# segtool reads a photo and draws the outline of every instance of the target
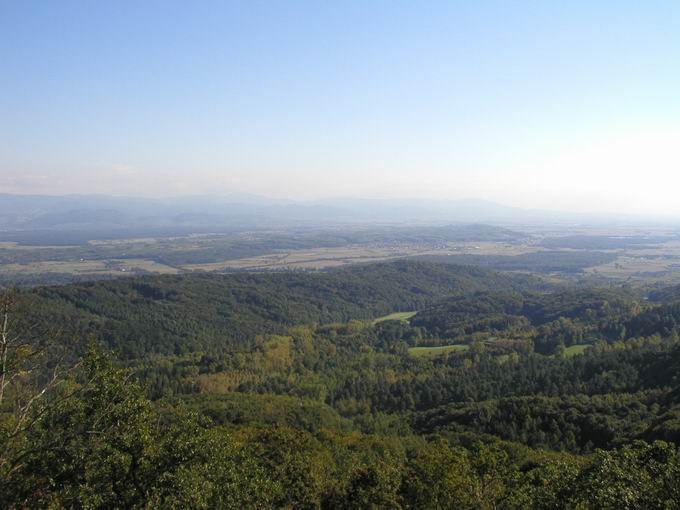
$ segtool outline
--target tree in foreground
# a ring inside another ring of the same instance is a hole
[[[242,457],[226,435],[218,438],[210,434],[196,417],[179,411],[172,416],[161,417],[146,398],[141,387],[131,379],[129,372],[115,367],[107,355],[93,346],[82,363],[57,390],[47,397],[45,405],[32,416],[33,425],[19,437],[11,437],[12,442],[21,442],[23,448],[9,449],[17,453],[5,461],[1,482],[0,507],[7,508],[241,508],[249,501],[253,508],[264,507],[269,499],[268,482],[255,465]]]

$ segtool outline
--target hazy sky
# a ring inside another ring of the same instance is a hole
[[[514,205],[585,211],[613,211],[680,214],[680,1],[404,1],[184,1],[58,1],[0,0],[0,192],[39,193],[104,193],[158,196],[211,193],[248,192],[277,197],[311,199],[335,196],[484,198]]]

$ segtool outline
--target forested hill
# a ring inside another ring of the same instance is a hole
[[[134,358],[151,353],[176,354],[199,350],[230,350],[252,346],[258,334],[283,331],[287,326],[299,324],[341,322],[353,319],[368,319],[395,311],[420,309],[445,296],[468,294],[486,290],[519,291],[540,289],[544,286],[539,280],[526,276],[502,274],[479,268],[421,262],[397,261],[338,269],[327,273],[199,274],[148,277],[84,283],[32,289],[23,292],[27,320],[59,325],[63,333],[78,341],[94,335],[126,358]]]
[[[557,348],[577,344],[592,344],[600,340],[610,342],[638,336],[649,336],[655,334],[667,336],[676,328],[678,314],[671,305],[660,307],[644,305],[633,291],[623,288],[585,288],[581,289],[565,289],[550,293],[485,292],[448,297],[418,312],[410,321],[411,326],[423,328],[431,338],[455,339],[459,342],[465,340],[481,340],[487,337],[498,337],[520,339],[532,338],[534,349],[544,354],[553,354]]]
[[[57,345],[38,336],[34,350],[25,349],[23,335],[9,357],[11,395],[0,408],[0,508],[184,508],[435,509],[680,508],[677,482],[680,465],[680,393],[677,375],[680,364],[680,303],[649,304],[627,288],[544,289],[538,280],[463,266],[396,262],[351,267],[326,273],[208,274],[127,279],[20,291],[18,316],[33,325],[44,321],[76,341],[94,337],[85,356],[58,380],[63,357]],[[127,358],[114,361],[95,344],[101,340]],[[21,414],[23,404],[42,392],[31,414]],[[400,310],[419,313],[393,314],[381,321],[357,321]]]
[[[674,285],[656,289],[651,291],[648,296],[650,301],[661,303],[675,302],[680,301],[680,285]]]

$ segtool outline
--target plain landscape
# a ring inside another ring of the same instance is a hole
[[[577,224],[566,214],[560,222],[519,219],[531,213],[520,211],[502,221],[487,223],[482,222],[501,206],[485,205],[484,212],[468,204],[454,204],[453,210],[474,222],[427,222],[416,216],[396,221],[349,223],[342,219],[324,224],[311,225],[303,205],[288,206],[305,212],[300,218],[293,216],[274,229],[269,226],[256,228],[243,217],[250,206],[224,198],[224,209],[235,215],[227,227],[211,226],[217,232],[207,232],[207,225],[192,222],[171,226],[174,216],[157,216],[151,225],[118,224],[91,222],[105,216],[124,217],[123,210],[80,209],[63,213],[70,219],[67,223],[54,222],[49,229],[34,220],[7,222],[0,234],[0,278],[4,283],[56,282],[63,283],[83,279],[150,274],[181,274],[202,271],[212,272],[293,270],[314,271],[354,264],[405,258],[485,267],[499,270],[540,273],[553,279],[572,282],[605,279],[648,285],[678,281],[680,262],[680,237],[675,227],[619,220],[618,224],[595,218]],[[26,218],[39,217],[51,210],[50,198],[11,198]],[[188,208],[184,216],[195,218],[201,214]],[[379,217],[382,204],[378,201],[374,206]],[[344,214],[351,217],[355,212],[347,209]],[[119,208],[127,203],[119,199]],[[144,201],[135,200],[140,208]],[[81,206],[82,197],[75,201]]]
[[[543,221],[490,223],[416,221],[283,225],[275,229],[232,223],[227,231],[208,233],[185,225],[154,234],[155,226],[139,227],[131,238],[127,228],[75,223],[98,215],[79,212],[66,224],[33,230],[22,224],[6,224],[0,247],[0,280],[6,289],[2,303],[9,325],[7,338],[26,339],[37,349],[27,357],[17,343],[2,374],[19,374],[8,387],[17,397],[43,387],[51,396],[41,404],[3,415],[7,424],[19,427],[5,437],[6,506],[20,497],[38,506],[53,500],[34,487],[63,498],[66,490],[96,507],[135,506],[140,489],[131,489],[128,476],[144,477],[144,491],[162,507],[237,508],[244,502],[263,508],[601,508],[629,484],[611,476],[640,478],[640,507],[661,508],[674,500],[679,406],[676,371],[680,358],[680,240],[673,226]],[[52,386],[48,371],[67,366],[60,389]],[[195,452],[166,465],[166,450]],[[83,496],[83,487],[97,487],[100,496]],[[97,456],[95,466],[77,452]],[[58,485],[44,480],[59,472]],[[114,464],[121,478],[108,472]]]
[[[551,1],[217,1],[185,2],[1,0],[0,16],[0,510],[680,510],[680,50],[680,2]]]

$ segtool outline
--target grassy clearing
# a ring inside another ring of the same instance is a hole
[[[566,348],[564,354],[565,357],[572,357],[578,355],[582,355],[588,347],[592,346],[589,344],[576,344]]]
[[[406,322],[418,312],[414,311],[410,311],[408,312],[397,312],[381,317],[377,318],[373,321],[373,325],[384,321],[395,320],[399,321]]]
[[[469,346],[464,344],[457,344],[453,345],[430,347],[417,347],[409,348],[409,354],[413,356],[419,357],[424,356],[437,356],[445,353],[452,352],[461,352],[469,349]]]

